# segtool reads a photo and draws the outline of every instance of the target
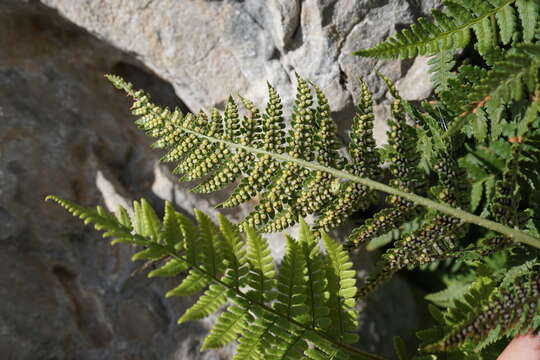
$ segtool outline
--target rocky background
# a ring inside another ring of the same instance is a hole
[[[197,350],[211,322],[199,322],[177,325],[176,320],[195,298],[164,299],[162,294],[179,281],[146,280],[140,264],[130,263],[131,249],[121,246],[113,248],[59,208],[42,200],[48,194],[56,194],[86,205],[105,204],[112,208],[144,196],[159,207],[163,199],[172,199],[179,208],[189,211],[195,206],[211,213],[220,196],[195,196],[185,191],[189,186],[178,184],[166,166],[156,164],[160,154],[148,148],[149,141],[133,126],[128,101],[102,78],[104,73],[117,73],[150,92],[157,103],[195,111],[201,108],[222,107],[229,93],[242,94],[262,105],[267,80],[277,87],[287,102],[292,101],[294,72],[318,84],[327,93],[341,130],[347,127],[354,109],[354,98],[359,76],[368,81],[380,104],[386,92],[374,73],[375,68],[397,81],[405,97],[418,100],[431,92],[424,59],[382,62],[350,56],[352,51],[372,45],[435,7],[436,0],[227,0],[0,0],[0,359],[89,359],[228,359],[232,349],[202,353]],[[372,297],[362,314],[361,347],[390,357],[392,336],[401,334],[410,340],[423,315],[423,307],[414,288],[397,278]],[[361,270],[373,265],[373,255],[359,255]],[[379,140],[383,141],[384,111],[379,107]],[[274,251],[279,255],[281,241],[273,236]],[[243,210],[227,212],[233,218],[240,218]]]

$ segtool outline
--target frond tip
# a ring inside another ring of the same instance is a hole
[[[97,210],[82,207],[66,200],[53,196],[48,197],[88,223],[92,223],[115,243],[121,242],[142,247],[133,259],[146,259],[159,265],[149,273],[148,277],[177,277],[184,272],[188,274],[175,289],[169,291],[168,295],[182,296],[204,291],[195,304],[182,315],[179,322],[202,319],[225,307],[203,344],[202,349],[219,348],[234,340],[239,342],[234,359],[300,359],[307,358],[326,359],[348,358],[376,360],[381,358],[349,346],[357,341],[358,314],[355,309],[355,272],[345,250],[326,234],[322,235],[327,253],[320,250],[318,237],[302,220],[300,241],[288,238],[285,259],[276,271],[266,240],[252,228],[246,227],[243,237],[235,225],[220,216],[220,226],[216,226],[206,214],[196,211],[196,222],[175,211],[169,201],[165,205],[165,214],[162,221],[146,201],[134,202],[133,222],[122,207],[115,216],[98,206]]]

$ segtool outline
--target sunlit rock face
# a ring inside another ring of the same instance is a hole
[[[100,1],[46,0],[40,1],[0,0],[0,264],[0,354],[7,359],[230,359],[232,347],[216,352],[200,353],[198,349],[212,321],[176,325],[176,320],[196,298],[164,299],[163,294],[180,280],[145,280],[143,264],[131,264],[132,249],[120,246],[113,248],[58,207],[43,202],[45,195],[55,194],[86,205],[104,204],[112,209],[144,196],[160,209],[163,199],[173,200],[178,208],[190,213],[194,206],[208,212],[227,194],[197,196],[187,192],[191,184],[179,184],[168,167],[157,163],[160,153],[149,148],[149,141],[133,126],[128,100],[109,85],[102,74],[116,72],[152,94],[155,102],[188,110],[222,108],[229,93],[245,95],[262,106],[267,80],[276,86],[290,105],[295,72],[319,85],[327,94],[342,131],[351,119],[358,76],[366,78],[380,103],[386,92],[374,75],[375,68],[397,81],[404,93],[429,93],[429,88],[416,89],[417,82],[427,81],[420,62],[382,62],[350,56],[352,51],[369,46],[428,11],[434,4],[429,1],[250,1],[104,0]],[[361,346],[384,355],[392,352],[389,343],[392,335],[411,335],[421,318],[411,287],[398,279],[382,289],[362,316]],[[271,236],[273,252],[280,257],[283,248],[280,236]],[[233,220],[243,218],[246,208],[229,210],[226,214]],[[374,262],[368,255],[358,260],[364,270]]]

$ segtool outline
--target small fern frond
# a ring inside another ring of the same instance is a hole
[[[478,351],[490,343],[504,337],[512,337],[518,334],[524,334],[536,330],[537,306],[540,299],[540,279],[534,271],[531,272],[530,264],[526,264],[515,271],[510,271],[498,284],[490,278],[481,278],[472,284],[468,292],[461,301],[455,301],[453,307],[449,309],[444,318],[446,329],[439,340],[423,345],[423,351],[430,352],[448,351],[458,348],[471,348]]]
[[[456,79],[456,74],[451,71],[455,67],[454,53],[449,50],[442,50],[439,52],[428,61],[429,68],[429,72],[432,74],[431,78],[434,88],[437,93],[446,90],[448,87],[448,83],[450,79]]]
[[[232,305],[225,311],[220,314],[210,332],[201,346],[201,351],[223,347],[237,338],[241,333],[244,328],[249,316],[250,316],[247,310],[237,305]]]
[[[434,21],[430,22],[423,18],[418,19],[418,22],[371,48],[355,52],[356,55],[381,58],[410,58],[419,55],[433,55],[445,51],[453,51],[467,46],[471,39],[471,30],[475,35],[477,41],[476,45],[479,52],[484,55],[497,46],[497,39],[499,35],[503,44],[508,44],[516,34],[516,25],[517,19],[514,6],[518,7],[523,33],[523,40],[529,41],[533,38],[537,23],[538,11],[538,3],[534,0],[454,0],[452,1],[445,1],[443,11],[433,10],[432,14]]]
[[[505,104],[512,100],[517,101],[521,100],[528,92],[533,93],[538,83],[538,70],[540,66],[540,47],[536,45],[528,44],[515,45],[515,52],[509,52],[503,60],[495,63],[493,69],[489,71],[483,79],[473,86],[466,101],[470,104],[475,104],[474,110],[484,106],[489,101],[493,101],[497,104]]]
[[[205,289],[195,304],[182,315],[179,322],[204,318],[225,307],[203,344],[202,349],[219,348],[238,338],[238,344],[234,359],[301,359],[305,358],[382,360],[378,357],[348,345],[356,341],[357,314],[354,308],[355,274],[345,250],[327,235],[323,235],[326,254],[319,247],[320,238],[302,221],[299,242],[289,238],[285,258],[278,270],[279,276],[274,278],[275,269],[266,240],[252,228],[246,227],[243,235],[234,225],[220,217],[219,228],[203,213],[196,211],[196,223],[191,221],[173,209],[171,203],[166,203],[164,219],[160,220],[146,201],[138,202],[133,222],[126,220],[127,213],[122,209],[115,217],[100,207],[96,210],[81,207],[68,201],[53,196],[49,197],[86,222],[92,223],[115,243],[122,242],[143,248],[135,258],[145,258],[160,266],[149,273],[149,277],[175,277],[188,272],[180,286],[170,291],[171,295],[189,295]],[[331,325],[330,312],[341,320]],[[338,290],[329,299],[328,290]],[[171,231],[172,225],[180,227],[180,231]],[[144,236],[134,230],[141,230]],[[197,248],[197,255],[191,252]],[[177,216],[176,222],[170,219]]]

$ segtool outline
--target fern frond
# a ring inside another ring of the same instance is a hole
[[[342,170],[320,164],[313,161],[317,156],[314,137],[309,138],[317,128],[315,121],[316,113],[312,106],[313,99],[308,84],[299,78],[293,126],[285,148],[280,140],[270,140],[266,145],[259,147],[244,145],[238,140],[228,140],[223,137],[209,136],[200,120],[192,115],[181,116],[162,109],[150,103],[148,97],[141,91],[133,91],[132,86],[119,77],[107,76],[115,86],[124,90],[135,99],[134,113],[142,116],[137,123],[150,135],[156,135],[163,144],[171,148],[177,142],[184,144],[194,137],[198,138],[197,143],[203,140],[226,145],[228,150],[235,155],[240,151],[252,154],[257,161],[248,161],[244,162],[248,172],[260,165],[260,161],[265,161],[265,166],[260,169],[267,169],[272,163],[272,176],[267,184],[267,177],[261,176],[262,180],[259,203],[243,222],[252,227],[260,227],[265,225],[298,200],[309,187],[304,187],[304,179],[309,179],[313,172],[321,171],[337,179],[330,182],[331,192],[335,194],[321,209],[316,220],[317,227],[327,230],[340,224],[346,216],[356,209],[364,207],[372,201],[373,189],[382,191],[394,195],[404,203],[410,202],[431,208],[451,216],[455,216],[467,222],[474,223],[514,238],[518,241],[540,247],[537,239],[521,231],[509,228],[464,211],[379,182],[367,177],[379,173],[379,168],[369,167],[363,169],[365,175],[357,175],[358,167],[353,153]],[[377,155],[373,148],[366,147],[367,154],[366,163],[374,164]],[[238,135],[238,126],[233,124],[230,130],[225,119],[224,134]],[[272,131],[266,131],[263,124],[263,131],[260,136],[264,138],[268,135],[276,134],[276,129],[281,130],[281,126],[272,127]],[[408,103],[403,102],[404,109],[411,113],[416,112]],[[359,122],[370,123],[370,116],[364,116]],[[369,130],[359,137],[372,137]],[[412,185],[415,179],[400,179]],[[274,114],[281,113],[281,105],[270,108],[280,110]],[[261,179],[253,178],[249,182],[258,183]],[[256,193],[245,194],[249,198]],[[236,169],[238,164],[229,164]]]
[[[312,352],[318,353],[324,359],[353,357],[368,360],[382,360],[347,344],[355,341],[356,315],[354,308],[355,275],[346,252],[335,241],[324,235],[327,252],[323,254],[318,244],[320,239],[302,222],[299,242],[289,238],[285,258],[279,269],[278,279],[274,279],[275,269],[266,240],[251,228],[247,227],[242,235],[234,225],[221,217],[219,228],[203,213],[196,211],[196,223],[191,222],[167,204],[165,218],[156,229],[157,237],[135,233],[134,227],[142,227],[137,221],[145,222],[142,216],[143,206],[139,206],[139,215],[132,223],[125,220],[125,212],[118,212],[118,219],[100,207],[96,210],[84,208],[56,197],[50,197],[71,212],[105,232],[105,236],[117,237],[125,243],[143,247],[143,252],[150,250],[161,255],[150,259],[155,262],[165,258],[169,260],[148,275],[177,277],[181,272],[189,272],[179,290],[173,290],[174,295],[188,295],[207,287],[196,303],[180,318],[179,322],[204,318],[216,312],[222,307],[227,306],[218,318],[203,345],[203,349],[218,348],[236,339],[238,343],[235,359],[302,359]],[[170,230],[171,220],[166,220],[176,214],[182,235],[176,241],[183,241],[184,246],[179,248],[174,241],[161,241]],[[330,326],[329,307],[341,319],[338,326]],[[328,296],[329,285],[339,291],[330,301]],[[198,251],[207,252],[196,256],[189,252],[197,246]],[[142,201],[147,213],[153,213],[148,203]],[[228,299],[233,304],[227,305]]]
[[[442,51],[452,51],[463,48],[469,44],[472,30],[476,36],[478,52],[485,54],[497,45],[497,38],[500,34],[503,44],[507,44],[515,33],[516,27],[515,4],[518,8],[524,32],[523,36],[526,41],[530,41],[534,34],[538,13],[538,4],[533,0],[464,0],[458,1],[444,1],[444,11],[433,10],[434,23],[421,18],[418,22],[371,48],[355,52],[356,55],[381,58],[409,58],[419,55],[433,55]],[[498,28],[494,23],[496,18]]]

